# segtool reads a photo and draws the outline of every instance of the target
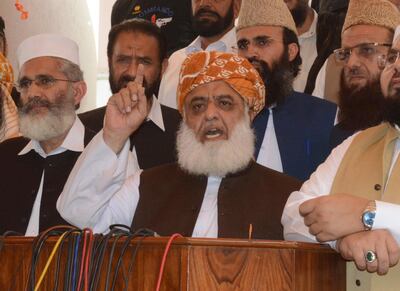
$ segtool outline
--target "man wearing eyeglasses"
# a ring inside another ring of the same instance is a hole
[[[193,30],[198,36],[190,45],[175,52],[169,58],[169,64],[161,81],[159,93],[160,102],[164,105],[177,109],[177,104],[176,97],[179,78],[179,73],[183,62],[189,54],[200,51],[211,51],[232,52],[235,45],[236,39],[234,24],[240,10],[241,0],[192,0],[192,22]]]
[[[379,124],[382,120],[383,97],[381,91],[379,79],[383,68],[380,64],[380,59],[384,58],[390,49],[395,28],[400,22],[400,14],[396,7],[389,1],[383,0],[353,1],[349,2],[349,6],[342,32],[342,47],[334,51],[334,57],[343,67],[340,79],[338,124],[333,131],[331,144],[332,148],[340,144],[343,140],[357,131]]]
[[[267,93],[268,98],[266,106],[255,119],[253,123],[256,134],[256,147],[255,156],[258,163],[297,178],[303,181],[308,179],[311,174],[325,159],[329,153],[329,137],[334,124],[337,107],[333,103],[305,94],[293,91],[293,81],[300,69],[301,59],[299,52],[299,45],[295,23],[289,9],[282,0],[243,0],[237,27],[237,42],[239,55],[246,57],[259,72],[268,88]]]
[[[19,105],[20,130],[23,137],[14,138],[0,144],[0,160],[2,164],[0,178],[0,191],[2,195],[2,202],[0,206],[0,233],[11,230],[30,236],[37,235],[39,231],[44,230],[52,226],[66,223],[56,211],[56,201],[77,158],[84,147],[93,136],[94,132],[86,130],[76,115],[75,110],[86,93],[86,84],[83,78],[83,73],[79,66],[79,52],[77,44],[73,41],[63,36],[50,34],[42,34],[33,36],[23,41],[18,48],[17,52],[19,67],[19,74],[17,86],[21,94],[21,101]]]
[[[292,193],[286,204],[282,219],[286,239],[295,240],[327,242],[338,250],[345,259],[351,261],[347,267],[347,290],[397,290],[400,285],[400,268],[398,264],[400,253],[400,229],[399,225],[400,215],[400,162],[399,158],[400,146],[400,62],[399,58],[400,46],[400,26],[395,32],[394,43],[387,56],[381,64],[385,67],[379,79],[384,93],[383,106],[383,123],[355,134],[339,145],[298,192]]]

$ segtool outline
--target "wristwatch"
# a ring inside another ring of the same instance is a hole
[[[372,229],[375,220],[376,212],[376,204],[375,200],[371,200],[368,204],[364,211],[363,211],[361,219],[364,226],[364,229],[367,231]]]

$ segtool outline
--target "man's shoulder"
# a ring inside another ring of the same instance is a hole
[[[337,110],[337,105],[329,101],[313,96],[303,93],[295,92],[288,97],[282,107],[283,111],[289,112],[292,117],[300,120],[298,121],[302,123],[320,124],[318,125],[325,124],[330,127],[333,127],[336,116]]]
[[[174,61],[175,61],[186,58],[187,53],[186,52],[188,46],[183,48],[182,48],[178,50],[171,54],[168,60],[169,60],[169,62],[168,66],[174,66]]]
[[[85,127],[94,131],[95,132],[97,132],[101,130],[103,126],[104,116],[105,116],[106,108],[104,105],[103,107],[102,107],[79,114],[78,115],[79,118],[82,122]]]
[[[177,126],[178,125],[179,125],[182,118],[182,117],[178,110],[172,108],[161,104],[161,108],[163,119],[164,121],[168,123],[172,123]]]
[[[251,168],[252,166],[254,172],[259,176],[263,178],[265,183],[269,184],[272,180],[279,184],[280,183],[285,183],[282,185],[291,185],[292,187],[296,187],[300,188],[302,183],[301,181],[293,177],[288,175],[266,167],[255,162],[253,162]]]
[[[30,140],[24,137],[16,137],[3,141],[0,145],[0,156],[8,157],[17,155],[28,143]]]
[[[294,92],[287,98],[293,102],[304,105],[305,106],[313,106],[329,110],[335,110],[336,112],[337,107],[338,106],[334,103],[324,99],[304,93],[298,92]]]

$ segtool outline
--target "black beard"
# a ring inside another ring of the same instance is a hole
[[[296,27],[301,27],[304,23],[307,17],[308,9],[308,4],[305,2],[301,0],[299,0],[299,1],[296,6],[290,11],[294,20]]]
[[[395,95],[385,98],[384,102],[383,117],[383,121],[389,122],[393,125],[396,124],[394,125],[400,126],[400,93],[398,90]]]
[[[119,79],[115,81],[113,69],[111,68],[110,67],[109,80],[110,87],[112,94],[114,94],[118,93],[121,89],[126,87],[128,83],[135,80],[135,76],[127,75],[122,75]],[[159,86],[160,84],[161,78],[160,76],[152,83],[150,85],[144,77],[143,81],[143,85],[145,89],[145,95],[148,101],[151,99],[153,95],[156,96],[158,95]]]
[[[293,73],[290,67],[290,63],[288,57],[288,52],[286,48],[280,60],[272,65],[272,68],[264,61],[253,58],[248,59],[257,70],[263,80],[266,87],[266,106],[268,107],[274,104],[278,105],[284,102],[285,98],[293,92],[293,88],[292,86],[294,78]]]
[[[347,86],[344,77],[344,72],[342,71],[341,75],[339,97],[339,112],[338,119],[340,128],[345,130],[354,131],[362,130],[379,124],[382,122],[383,118],[384,103],[385,99],[381,91],[379,79],[368,82],[368,83],[365,87],[359,88],[355,86]]]
[[[203,37],[211,37],[216,36],[224,32],[232,25],[234,20],[234,16],[233,1],[232,2],[225,17],[223,17],[217,13],[207,8],[201,8],[197,11],[195,15],[192,16],[192,22],[193,30],[199,35]],[[201,20],[200,17],[202,13],[207,13],[215,15],[218,19],[215,21],[210,21],[209,19]]]

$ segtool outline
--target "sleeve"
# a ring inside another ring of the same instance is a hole
[[[299,214],[299,206],[307,200],[315,198],[324,195],[329,195],[336,173],[343,158],[355,135],[353,135],[347,139],[340,145],[334,149],[325,162],[321,164],[311,176],[309,180],[304,183],[299,191],[293,192],[289,197],[284,209],[281,222],[284,228],[284,236],[285,240],[312,242],[317,242],[316,238],[309,233],[308,228],[304,223],[303,217]],[[330,242],[331,247],[334,247],[335,242]]]
[[[136,164],[129,149],[129,139],[125,144],[121,152],[117,155],[105,144],[103,137],[103,131],[100,131],[93,139],[85,149],[77,161],[57,202],[57,208],[63,218],[70,223],[81,228],[87,227],[91,228],[96,232],[103,233],[108,231],[109,225],[117,223],[130,225],[139,199],[139,195],[140,171]]]
[[[376,201],[376,215],[373,227],[372,229],[385,229],[389,230],[400,246],[400,223],[399,225],[400,217],[400,205],[392,203],[382,202],[384,201]]]

